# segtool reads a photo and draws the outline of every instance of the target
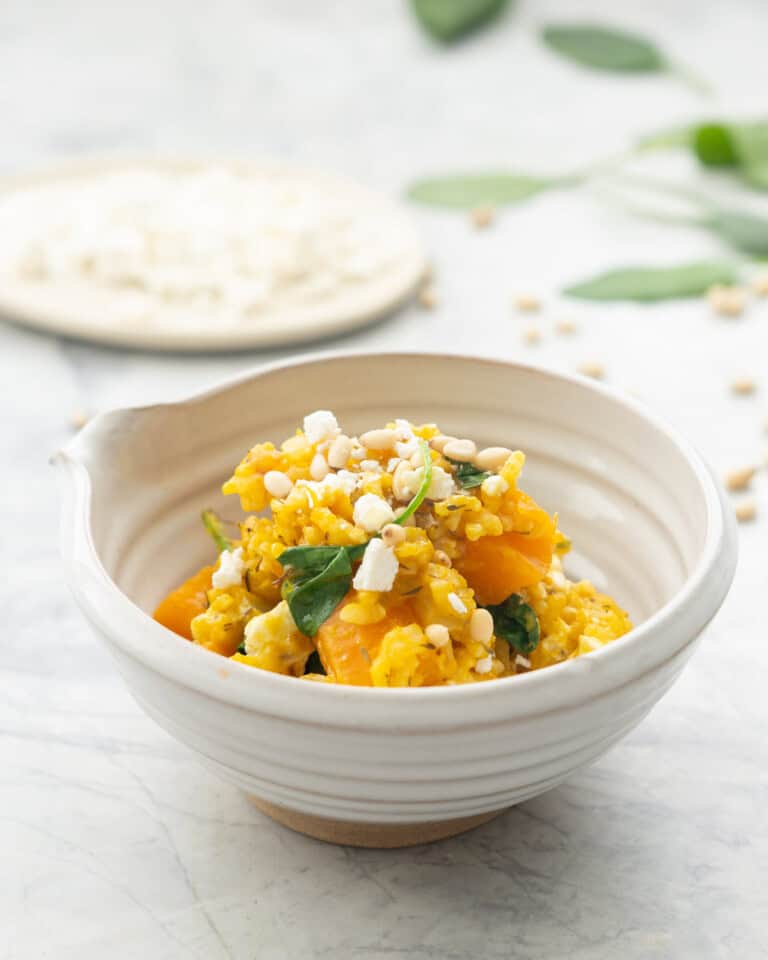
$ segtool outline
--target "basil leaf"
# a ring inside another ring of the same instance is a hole
[[[759,258],[768,257],[768,219],[758,216],[738,211],[718,210],[708,219],[707,224],[718,236],[737,250]]]
[[[544,27],[540,34],[544,43],[557,53],[575,62],[593,69],[620,72],[659,72],[668,68],[665,58],[652,42],[640,35],[621,30],[590,24],[553,24]]]
[[[351,587],[352,577],[352,569],[349,556],[344,547],[335,548],[335,556],[318,574],[297,581],[287,580],[283,586],[283,597],[287,602],[295,623],[301,632],[308,637],[314,637],[320,627],[331,615]]]
[[[471,174],[460,174],[434,177],[420,180],[410,186],[407,192],[408,198],[422,204],[448,208],[469,209],[480,206],[501,206],[519,203],[541,192],[566,182],[566,179],[544,178],[520,174],[497,172]]]
[[[229,551],[233,550],[232,543],[224,534],[222,521],[212,509],[207,509],[202,512],[201,517],[203,523],[206,529],[218,547],[220,551]]]
[[[455,468],[455,478],[460,487],[464,489],[470,489],[481,485],[485,480],[491,476],[490,472],[481,470],[473,464],[464,462],[457,461],[446,458]]]
[[[323,665],[317,650],[314,650],[309,656],[305,664],[304,674],[315,674],[326,675],[326,671]]]
[[[739,160],[734,141],[730,131],[726,125],[717,123],[710,123],[697,126],[693,133],[692,146],[696,156],[702,165],[712,167],[733,167],[738,165]]]
[[[726,262],[695,262],[689,264],[661,267],[634,267],[609,271],[586,281],[571,286],[562,291],[565,295],[581,299],[599,301],[624,301],[651,302],[698,296],[704,293],[713,285],[736,283],[738,276],[735,266]]]
[[[419,438],[419,444],[422,454],[424,465],[424,476],[417,492],[403,512],[394,522],[398,524],[402,524],[415,513],[424,500],[431,483],[432,475],[432,461],[429,446],[425,440]]]
[[[424,28],[437,40],[447,43],[453,42],[496,19],[508,5],[509,0],[411,0],[411,5],[414,13]]]
[[[502,604],[485,607],[491,613],[494,623],[494,632],[497,638],[505,639],[512,648],[524,655],[530,654],[538,645],[540,638],[540,626],[535,613],[531,606],[524,602],[519,594],[512,594]]]

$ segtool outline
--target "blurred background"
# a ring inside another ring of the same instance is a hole
[[[3,578],[0,601],[9,628],[0,644],[0,842],[13,868],[0,881],[0,958],[117,958],[364,956],[371,958],[462,957],[477,946],[477,922],[486,932],[485,957],[763,957],[768,826],[756,798],[765,792],[764,710],[756,694],[768,671],[760,598],[766,589],[768,302],[761,296],[768,245],[768,197],[749,179],[735,130],[766,116],[768,7],[758,0],[686,0],[615,4],[604,0],[520,0],[486,13],[488,22],[448,43],[433,36],[435,9],[398,0],[113,3],[4,0],[0,7],[0,174],[23,175],[83,156],[243,156],[350,176],[402,207],[422,241],[432,276],[401,309],[346,336],[292,346],[193,354],[118,349],[35,330],[8,315],[0,323],[0,442]],[[741,569],[716,631],[674,692],[621,748],[566,786],[488,829],[418,855],[335,851],[283,833],[242,808],[239,796],[211,780],[137,710],[69,599],[56,554],[57,493],[45,461],[92,415],[110,407],[176,398],[236,371],[300,352],[329,349],[429,350],[484,354],[589,373],[642,399],[698,444],[719,475],[755,470],[732,494],[743,515]],[[708,282],[685,298],[589,300],[563,291],[619,267],[676,267],[696,262],[727,265],[726,298]],[[663,52],[663,68],[594,69],[542,39],[545,25],[588,23],[629,30]],[[416,201],[423,181],[492,171],[566,180],[517,204],[482,194],[454,206]],[[738,149],[714,169],[707,145],[697,150],[689,132],[710,121],[722,124]],[[334,917],[309,936],[300,919],[319,889]],[[734,238],[717,219],[724,209],[755,218]],[[661,769],[655,759],[657,745],[672,740],[680,766]],[[683,129],[661,149],[637,149],[643,138]],[[664,819],[671,828],[654,840],[655,825]],[[461,899],[467,883],[478,895]]]

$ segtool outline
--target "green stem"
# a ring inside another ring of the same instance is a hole
[[[419,489],[404,511],[394,522],[401,525],[414,514],[425,498],[431,482],[432,476],[432,463],[429,446],[426,441],[420,438],[419,445],[421,449],[424,462],[424,474]]]
[[[685,65],[675,61],[669,61],[665,64],[667,72],[676,77],[700,96],[706,97],[710,97],[713,92],[711,85],[695,71]]]
[[[232,551],[232,542],[224,535],[222,527],[222,521],[213,510],[208,509],[203,511],[201,515],[202,521],[206,529],[218,547],[220,551]]]

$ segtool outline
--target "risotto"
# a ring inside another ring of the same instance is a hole
[[[503,447],[478,448],[472,440],[443,435],[435,424],[415,425],[401,419],[354,437],[343,432],[331,411],[318,410],[304,418],[303,427],[278,447],[269,442],[254,445],[224,485],[223,493],[237,495],[247,516],[238,524],[227,525],[209,510],[202,517],[219,550],[219,557],[167,596],[154,613],[158,621],[194,643],[249,666],[318,682],[390,687],[441,685],[483,681],[527,672],[589,653],[631,630],[630,618],[611,598],[598,592],[588,581],[572,582],[564,573],[563,558],[571,546],[556,521],[517,485],[525,462],[524,453]]]

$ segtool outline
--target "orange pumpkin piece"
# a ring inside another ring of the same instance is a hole
[[[192,641],[191,620],[207,608],[207,591],[212,588],[212,575],[214,568],[207,565],[165,597],[158,606],[153,615],[154,619],[182,637]]]
[[[488,536],[467,543],[464,556],[456,565],[469,584],[474,590],[479,603],[484,605],[501,603],[512,594],[541,580],[550,568],[556,537],[556,524],[547,513],[526,497],[521,503],[526,515],[533,521],[533,531],[529,534],[510,532],[495,536]]]
[[[315,638],[318,653],[329,676],[339,683],[366,686],[372,686],[370,667],[378,652],[385,634],[394,627],[405,626],[416,622],[416,616],[408,602],[389,608],[385,618],[376,623],[363,625],[348,623],[341,619],[341,612],[346,604],[354,599],[354,594],[349,594],[345,600],[321,626]]]

